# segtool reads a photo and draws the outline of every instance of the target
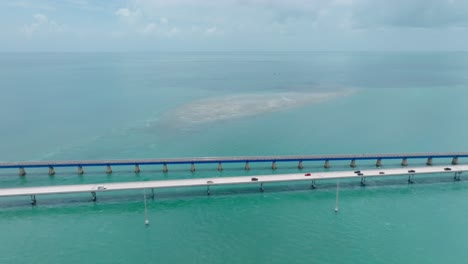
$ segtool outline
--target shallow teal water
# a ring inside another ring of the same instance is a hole
[[[3,263],[49,262],[58,263],[65,261],[72,263],[92,262],[105,263],[126,263],[136,261],[144,263],[167,262],[195,263],[208,262],[251,263],[266,262],[281,263],[288,262],[307,263],[311,261],[345,263],[354,262],[369,263],[422,262],[428,263],[457,262],[467,255],[462,241],[468,232],[464,225],[468,205],[465,199],[452,199],[456,197],[463,197],[468,192],[466,183],[422,185],[341,190],[341,211],[337,214],[333,213],[334,199],[333,190],[290,192],[259,193],[243,195],[203,197],[155,201],[149,203],[150,226],[146,229],[143,224],[143,205],[141,201],[71,205],[27,207],[3,211],[0,230],[8,242],[0,249]]]
[[[0,86],[4,96],[0,97],[1,139],[0,160],[90,159],[198,156],[443,151],[463,151],[468,148],[466,119],[467,115],[468,53],[265,53],[254,54],[0,54]],[[157,263],[351,263],[433,263],[462,262],[468,255],[464,250],[464,238],[468,232],[462,223],[466,217],[468,186],[465,181],[452,182],[449,175],[417,179],[417,185],[407,186],[405,178],[392,180],[378,179],[370,182],[368,187],[360,188],[356,182],[343,183],[340,195],[340,213],[334,214],[335,198],[334,182],[320,183],[317,190],[310,190],[307,184],[283,184],[266,187],[266,193],[260,193],[257,186],[217,187],[208,198],[203,188],[159,191],[155,200],[149,202],[150,227],[143,226],[144,210],[141,191],[101,195],[97,203],[91,203],[89,195],[39,197],[38,206],[30,207],[27,198],[3,199],[0,203],[0,263],[126,263],[130,262]],[[50,178],[43,169],[28,170],[27,177],[19,178],[14,170],[0,171],[1,187],[124,181],[296,172],[295,164],[279,163],[279,170],[272,172],[267,164],[255,164],[248,173],[233,165],[220,173],[210,166],[201,166],[192,174],[185,166],[170,167],[169,174],[163,174],[160,167],[142,167],[142,173],[135,175],[130,168],[114,168],[113,175],[105,175],[102,168],[87,169],[84,176],[76,176],[74,169],[56,169],[57,174]],[[277,107],[284,96],[298,102],[317,92],[340,91],[344,89],[354,93],[321,102],[308,101],[298,106]],[[248,101],[249,96],[258,99],[261,109],[233,100],[233,96]],[[305,163],[307,171],[325,170],[317,163]],[[205,115],[225,118],[199,123]],[[347,169],[346,164],[331,164],[337,169]],[[363,168],[372,167],[370,162],[358,164]]]

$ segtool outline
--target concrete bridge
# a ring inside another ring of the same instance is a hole
[[[330,168],[332,161],[349,161],[351,169],[357,167],[357,161],[366,160],[376,160],[375,166],[380,168],[383,164],[383,160],[401,160],[401,166],[408,166],[408,160],[413,159],[425,159],[428,166],[432,166],[434,159],[451,159],[451,165],[459,165],[459,158],[468,158],[468,152],[429,152],[427,153],[410,153],[351,154],[323,155],[272,156],[246,156],[224,157],[205,157],[183,158],[143,159],[113,160],[75,160],[53,161],[36,161],[14,162],[6,162],[0,163],[0,169],[13,168],[19,169],[19,175],[22,176],[26,175],[26,168],[48,168],[48,175],[54,175],[56,167],[76,167],[78,174],[84,174],[84,167],[98,166],[102,166],[106,168],[105,172],[109,174],[112,173],[112,166],[134,166],[135,173],[140,173],[140,165],[162,165],[162,172],[168,172],[168,165],[181,164],[185,164],[190,165],[190,169],[193,173],[196,164],[216,164],[219,171],[223,170],[222,164],[227,163],[239,163],[243,164],[245,171],[250,169],[250,163],[270,163],[273,170],[277,169],[277,163],[282,162],[296,162],[299,169],[303,169],[303,162],[308,161],[312,161],[323,162],[324,168]]]
[[[375,177],[408,176],[408,184],[414,184],[414,175],[437,174],[453,174],[454,181],[460,181],[462,173],[468,171],[468,165],[449,165],[447,166],[432,166],[405,168],[381,169],[354,171],[344,171],[324,172],[285,174],[275,175],[260,175],[253,177],[244,176],[188,179],[129,182],[69,185],[53,186],[46,186],[11,188],[0,188],[0,197],[23,196],[30,196],[32,205],[36,205],[36,195],[66,194],[73,193],[91,193],[93,202],[97,200],[97,193],[104,192],[144,189],[150,189],[154,199],[154,189],[185,187],[206,187],[207,194],[210,195],[210,187],[225,185],[252,184],[258,184],[262,193],[264,190],[264,184],[279,182],[302,181],[309,181],[311,184],[311,188],[315,188],[315,182],[320,180],[359,179],[361,186],[366,186],[366,177]]]

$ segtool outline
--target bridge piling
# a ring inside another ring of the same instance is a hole
[[[376,163],[376,167],[382,167],[382,159],[380,158],[378,159],[377,159]]]
[[[360,185],[363,187],[367,186],[366,185],[366,181],[365,177],[361,177]]]
[[[329,169],[330,167],[329,160],[326,160],[324,164],[324,168]]]
[[[299,161],[298,165],[298,169],[302,170],[304,168],[302,159],[301,161]]]
[[[139,172],[140,174],[140,169],[139,164],[135,164],[135,168],[134,172],[138,174]]]
[[[55,174],[55,171],[53,167],[51,166],[49,166],[49,168],[48,175],[51,176]]]
[[[247,161],[246,161],[244,169],[246,170],[250,170],[249,162]]]
[[[24,168],[22,167],[20,167],[19,170],[19,176],[25,176],[26,174],[26,172]]]
[[[451,164],[454,165],[458,165],[458,157],[453,157]]]
[[[106,170],[106,174],[111,174],[112,172],[111,166],[109,165],[107,165]]]
[[[163,171],[162,169],[163,173],[167,173],[168,172],[168,168],[166,163],[164,163],[163,166]]]
[[[350,165],[351,168],[355,168],[356,167],[356,163],[355,159],[352,159]]]
[[[401,166],[405,166],[404,167],[408,166],[407,158],[403,158],[401,164]]]
[[[218,171],[222,171],[223,169],[222,164],[220,161],[218,164],[218,168],[217,169]]]
[[[84,174],[84,171],[82,166],[80,165],[79,164],[77,171],[77,173],[81,175]]]
[[[428,166],[432,166],[433,164],[433,158],[431,157],[430,156],[427,160],[426,165]]]
[[[276,161],[273,161],[272,164],[272,170],[276,170],[277,168]]]
[[[190,170],[191,172],[195,172],[195,165],[193,162],[191,165],[191,169]]]

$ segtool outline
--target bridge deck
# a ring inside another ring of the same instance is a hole
[[[8,188],[0,189],[0,197],[15,196],[21,196],[55,194],[93,192],[103,192],[127,190],[184,187],[209,186],[243,184],[253,184],[294,181],[304,181],[347,178],[378,177],[426,174],[437,173],[460,173],[464,171],[468,171],[468,165],[459,165],[455,166],[442,166],[420,167],[408,168],[386,169],[362,170],[362,176],[357,174],[352,171],[344,171],[326,172],[310,173],[310,176],[306,176],[306,173],[273,175],[228,177],[220,178],[205,178],[191,179],[150,181],[142,182],[109,183],[93,184],[70,185],[56,186],[28,187],[26,188]],[[256,177],[257,181],[251,179]]]
[[[428,153],[412,153],[380,154],[348,154],[326,155],[308,155],[286,156],[247,156],[225,157],[172,158],[162,159],[139,159],[117,160],[78,160],[56,161],[36,161],[14,162],[4,162],[0,163],[0,168],[22,168],[45,167],[65,167],[88,166],[102,166],[111,165],[115,166],[136,165],[151,165],[174,164],[185,164],[216,163],[230,163],[253,162],[266,162],[317,161],[352,160],[401,159],[405,158],[409,159],[446,158],[464,158],[468,157],[468,152],[432,152]]]

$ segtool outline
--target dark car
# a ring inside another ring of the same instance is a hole
[[[408,170],[408,173],[415,173],[417,171],[413,170]]]
[[[207,184],[213,184],[213,181],[207,181]]]
[[[360,173],[362,172],[359,170],[353,172],[357,174]]]
[[[447,168],[449,167],[443,169],[446,171],[451,171],[451,168]]]
[[[363,176],[365,174],[361,173],[358,173],[359,176]]]
[[[382,171],[378,173],[380,174],[381,175],[385,174],[386,173]]]
[[[258,178],[251,178],[251,181],[258,181]]]
[[[311,176],[311,173],[307,173],[303,176]]]

